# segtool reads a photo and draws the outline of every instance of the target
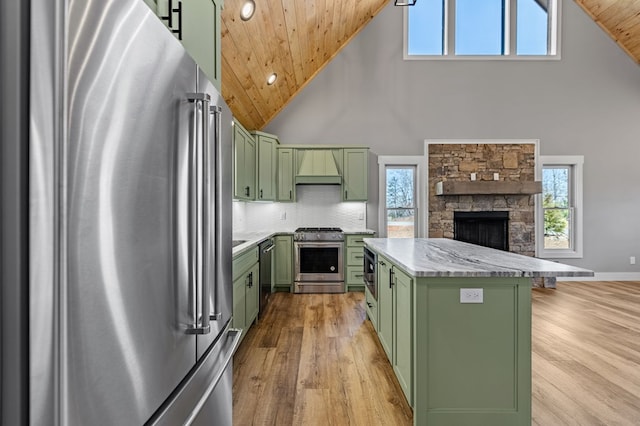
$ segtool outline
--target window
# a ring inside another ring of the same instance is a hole
[[[542,166],[542,181],[543,191],[541,197],[539,221],[538,226],[538,256],[548,258],[569,258],[582,257],[582,171],[583,157],[579,156],[542,156],[541,160]]]
[[[381,156],[378,160],[380,167],[380,193],[379,232],[380,236],[390,238],[412,238],[421,235],[420,222],[421,211],[418,207],[420,202],[418,194],[420,193],[419,187],[420,165],[423,161],[423,157]]]
[[[386,233],[388,238],[412,238],[416,236],[416,208],[415,204],[416,194],[416,173],[415,166],[386,166]]]
[[[559,0],[420,0],[413,6],[405,9],[405,59],[499,58],[510,59],[527,57],[532,58],[543,58],[558,57],[558,13],[560,9]]]

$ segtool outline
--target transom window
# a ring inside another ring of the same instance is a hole
[[[549,58],[558,56],[558,13],[560,0],[420,0],[413,6],[405,9],[405,59],[498,58],[506,59],[523,58]]]

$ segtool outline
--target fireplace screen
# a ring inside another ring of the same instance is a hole
[[[478,212],[454,212],[454,239],[482,246],[508,251],[509,249],[509,226],[508,228],[509,215],[509,211],[482,211]]]

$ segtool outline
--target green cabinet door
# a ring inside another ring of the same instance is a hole
[[[393,279],[394,307],[393,318],[394,316],[393,335],[393,359],[392,363],[394,371],[409,403],[413,407],[412,394],[412,358],[413,350],[412,346],[413,334],[412,320],[413,316],[412,309],[412,288],[413,282],[412,278],[405,273],[394,266],[392,275]]]
[[[252,133],[256,142],[258,163],[257,172],[257,185],[256,200],[267,201],[275,201],[277,197],[277,148],[279,142],[276,136],[257,131]]]
[[[233,327],[239,329],[246,331],[246,287],[248,282],[248,278],[246,274],[243,274],[234,280],[233,285]]]
[[[391,262],[378,254],[377,274],[378,282],[378,336],[381,344],[386,353],[389,360],[393,361],[393,338],[394,320],[393,316],[394,312],[393,295],[393,291],[391,285]]]
[[[259,275],[259,263],[257,263],[248,271],[246,290],[246,297],[245,306],[246,310],[245,315],[247,325],[251,325],[257,317],[259,310],[259,294],[260,290]]]
[[[279,290],[291,291],[291,287],[293,284],[293,237],[290,235],[279,235],[274,238],[275,249],[274,250],[274,285],[278,291]]]
[[[367,201],[368,195],[368,149],[344,149],[343,152],[343,201]]]
[[[277,165],[277,200],[283,202],[291,202],[295,201],[294,172],[294,149],[290,148],[278,148],[277,151],[278,158]]]
[[[168,0],[157,0],[155,10],[162,21],[182,43],[185,49],[191,56],[219,91],[221,87],[221,10],[222,0],[174,0],[173,5],[174,11],[169,11]],[[152,0],[145,0],[150,6],[153,2]]]
[[[256,168],[256,146],[254,138],[239,122],[235,121],[234,126],[234,199],[245,200],[255,200]]]

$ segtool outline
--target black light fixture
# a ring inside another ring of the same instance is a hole
[[[417,0],[395,0],[394,3],[395,6],[411,6],[415,5]]]
[[[256,6],[254,0],[246,0],[241,8],[240,17],[243,21],[248,21],[253,15],[255,11]]]

